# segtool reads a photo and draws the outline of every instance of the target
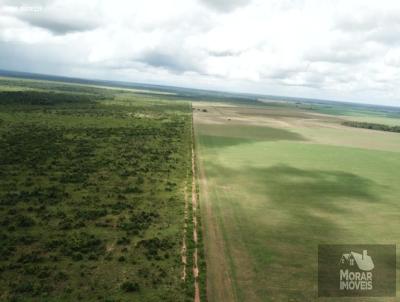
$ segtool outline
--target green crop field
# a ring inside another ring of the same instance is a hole
[[[200,170],[200,196],[203,219],[206,257],[208,268],[208,301],[317,301],[317,256],[318,244],[398,244],[400,236],[400,134],[345,127],[340,122],[353,116],[330,115],[291,106],[268,105],[251,108],[243,106],[225,106],[209,103],[194,103],[196,137]],[[385,301],[385,298],[371,299],[367,301]]]
[[[186,251],[181,251],[184,228],[189,235],[193,230],[191,207],[184,211],[192,192],[192,123],[190,102],[167,100],[151,95],[129,91],[63,83],[2,78],[0,83],[0,301],[192,301],[194,296],[194,277],[191,267],[195,244],[190,236],[186,236]],[[182,280],[182,252],[186,257],[186,276]],[[199,266],[202,260],[199,252]]]

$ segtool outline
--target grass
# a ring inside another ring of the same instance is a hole
[[[208,195],[208,201],[202,198],[202,207],[211,206],[211,214],[203,210],[203,220],[206,225],[206,253],[214,248],[212,243],[207,240],[212,232],[222,232],[223,248],[218,250],[228,269],[236,301],[308,301],[317,300],[317,244],[397,243],[400,236],[399,207],[400,189],[398,185],[400,178],[400,136],[374,135],[373,146],[367,146],[366,141],[371,131],[356,129],[349,134],[344,127],[321,120],[312,125],[295,118],[283,118],[279,107],[279,117],[271,117],[271,111],[263,120],[257,119],[257,132],[265,135],[254,137],[250,130],[255,121],[253,116],[243,114],[239,122],[234,120],[221,124],[221,118],[215,118],[218,123],[213,124],[205,113],[196,113],[196,123],[199,158],[205,172],[206,184],[201,189],[200,196]],[[208,254],[207,258],[211,290],[209,296],[210,301],[216,301],[220,290],[218,274],[221,265],[214,260],[215,256]],[[266,125],[263,133],[262,121],[271,126],[277,119],[285,122],[285,128],[281,128],[279,122],[273,132]],[[381,298],[367,301],[385,301]],[[209,109],[209,116],[216,113]],[[348,141],[348,137],[353,138],[352,142]],[[212,224],[214,218],[218,223]]]
[[[284,140],[303,140],[302,136],[290,131],[283,129],[276,128],[263,126],[245,125],[228,125],[230,124],[221,125],[205,124],[197,131],[201,135],[206,135],[211,134],[211,137],[218,137],[218,141],[223,141],[227,139],[233,139],[232,143],[235,139],[239,141],[242,140],[246,141],[263,140],[275,141]]]

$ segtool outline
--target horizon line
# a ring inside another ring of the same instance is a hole
[[[165,84],[160,84],[139,82],[116,80],[108,80],[96,78],[89,78],[65,75],[57,74],[52,74],[35,72],[4,69],[0,68],[0,76],[6,77],[28,79],[34,80],[36,78],[29,78],[29,75],[33,76],[52,77],[55,79],[39,79],[42,80],[55,82],[60,81],[66,83],[75,83],[72,81],[68,82],[68,80],[72,80],[86,82],[94,82],[92,83],[79,83],[82,84],[99,86],[96,82],[108,83],[115,84],[115,87],[124,88],[124,85],[135,85],[155,89],[155,88],[168,89],[194,90],[199,92],[224,93],[230,94],[243,97],[251,97],[256,98],[257,101],[262,102],[259,98],[265,97],[268,98],[281,98],[275,101],[317,101],[329,103],[331,102],[352,105],[358,105],[396,108],[400,108],[400,104],[398,105],[379,104],[362,101],[359,102],[343,100],[326,99],[322,98],[312,98],[308,97],[267,94],[261,93],[253,93],[245,91],[240,91],[240,92],[225,90],[198,88],[187,86],[180,86]],[[1,73],[11,73],[7,75]]]

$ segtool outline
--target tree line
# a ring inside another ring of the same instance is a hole
[[[363,128],[367,129],[383,131],[400,133],[400,126],[391,126],[382,124],[365,122],[347,121],[341,123],[346,126],[358,128]]]

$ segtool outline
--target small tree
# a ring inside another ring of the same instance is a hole
[[[126,292],[134,292],[139,291],[139,286],[136,282],[132,283],[132,282],[127,281],[125,282],[121,285],[121,289]]]

